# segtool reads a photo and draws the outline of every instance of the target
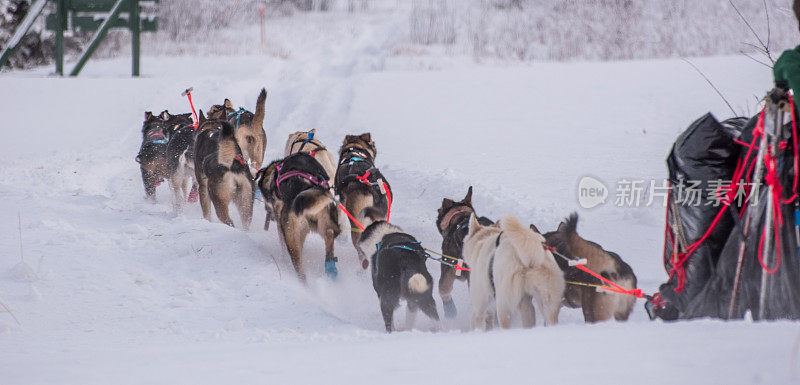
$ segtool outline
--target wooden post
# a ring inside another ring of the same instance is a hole
[[[130,28],[132,36],[132,76],[137,78],[140,74],[140,8],[138,0],[128,0],[130,3],[129,19],[130,23]]]

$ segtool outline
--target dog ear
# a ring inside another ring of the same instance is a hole
[[[443,198],[442,205],[442,209],[446,211],[447,210],[456,204],[455,203],[453,200],[447,198]]]
[[[199,111],[198,124],[198,126],[201,125],[207,120],[201,108]]]
[[[346,135],[343,141],[343,145],[345,145],[352,142],[353,140],[357,138],[357,136],[351,135]]]
[[[539,234],[541,234],[541,233],[537,227],[533,224],[530,224],[530,229]]]
[[[153,116],[151,111],[145,111],[144,118],[145,121],[147,121]]]
[[[360,139],[365,140],[363,141],[370,143],[371,145],[371,133],[365,133],[361,135],[360,134]]]
[[[560,232],[566,229],[566,223],[562,222],[561,221],[557,228],[557,232]]]
[[[168,111],[169,110],[164,110],[160,115],[161,119],[167,121],[165,120],[169,120],[171,116],[170,115]]]
[[[468,236],[473,234],[479,230],[480,225],[476,216],[473,212],[471,215],[470,213],[470,220],[468,232]]]
[[[230,100],[226,98],[224,101],[224,106],[227,108],[234,109],[234,108],[231,101]]]
[[[473,190],[472,186],[470,186],[466,195],[462,200],[461,203],[467,204],[471,206],[472,204],[472,194]]]

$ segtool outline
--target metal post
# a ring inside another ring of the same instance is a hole
[[[759,144],[753,180],[756,183],[750,193],[750,201],[749,203],[752,207],[748,210],[744,225],[743,234],[743,238],[740,243],[738,252],[737,263],[734,278],[734,282],[728,314],[728,319],[732,319],[735,315],[736,309],[736,305],[740,283],[746,247],[746,242],[750,232],[751,222],[753,217],[758,214],[754,211],[765,166],[766,149],[769,144],[765,127],[765,129]],[[769,96],[767,99],[769,104]]]
[[[138,0],[128,0],[130,3],[129,19],[132,38],[132,76],[137,78],[140,74],[140,8]]]
[[[773,216],[773,187],[770,185],[767,199],[765,224],[763,238],[764,236],[763,259],[764,267],[768,267],[770,263],[773,221],[776,219]],[[771,130],[772,140],[769,147],[773,152],[777,151],[777,143],[782,132],[783,128],[783,112],[777,104],[773,104],[770,109],[773,114],[773,129]],[[759,299],[759,307],[758,320],[764,320],[766,316],[766,302],[768,286],[768,282],[770,275],[763,267],[762,272]],[[765,136],[768,134],[765,126]],[[776,248],[781,246],[776,244]]]
[[[57,0],[55,41],[55,64],[56,68],[55,72],[60,76],[63,76],[64,46],[64,32],[67,19],[66,0]]]

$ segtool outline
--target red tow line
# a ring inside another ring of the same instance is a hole
[[[602,289],[621,294],[631,295],[637,298],[653,298],[646,294],[640,289],[637,288],[628,290],[622,287],[610,280],[594,272],[581,264],[576,264],[573,266],[593,276],[607,285],[598,287]],[[555,247],[546,244],[543,241],[542,244],[545,249],[566,259],[568,259],[557,252]]]

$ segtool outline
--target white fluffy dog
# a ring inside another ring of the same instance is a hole
[[[523,327],[528,328],[535,326],[535,313],[532,300],[536,301],[544,318],[544,326],[556,324],[565,288],[565,281],[562,272],[555,261],[552,253],[543,248],[544,236],[521,224],[517,218],[509,215],[492,226],[481,226],[474,214],[470,217],[469,232],[464,241],[463,257],[471,269],[469,290],[473,308],[471,328],[491,327],[494,311],[490,307],[494,298],[498,319],[502,328],[506,329],[510,327],[512,317],[518,308],[521,313]]]

